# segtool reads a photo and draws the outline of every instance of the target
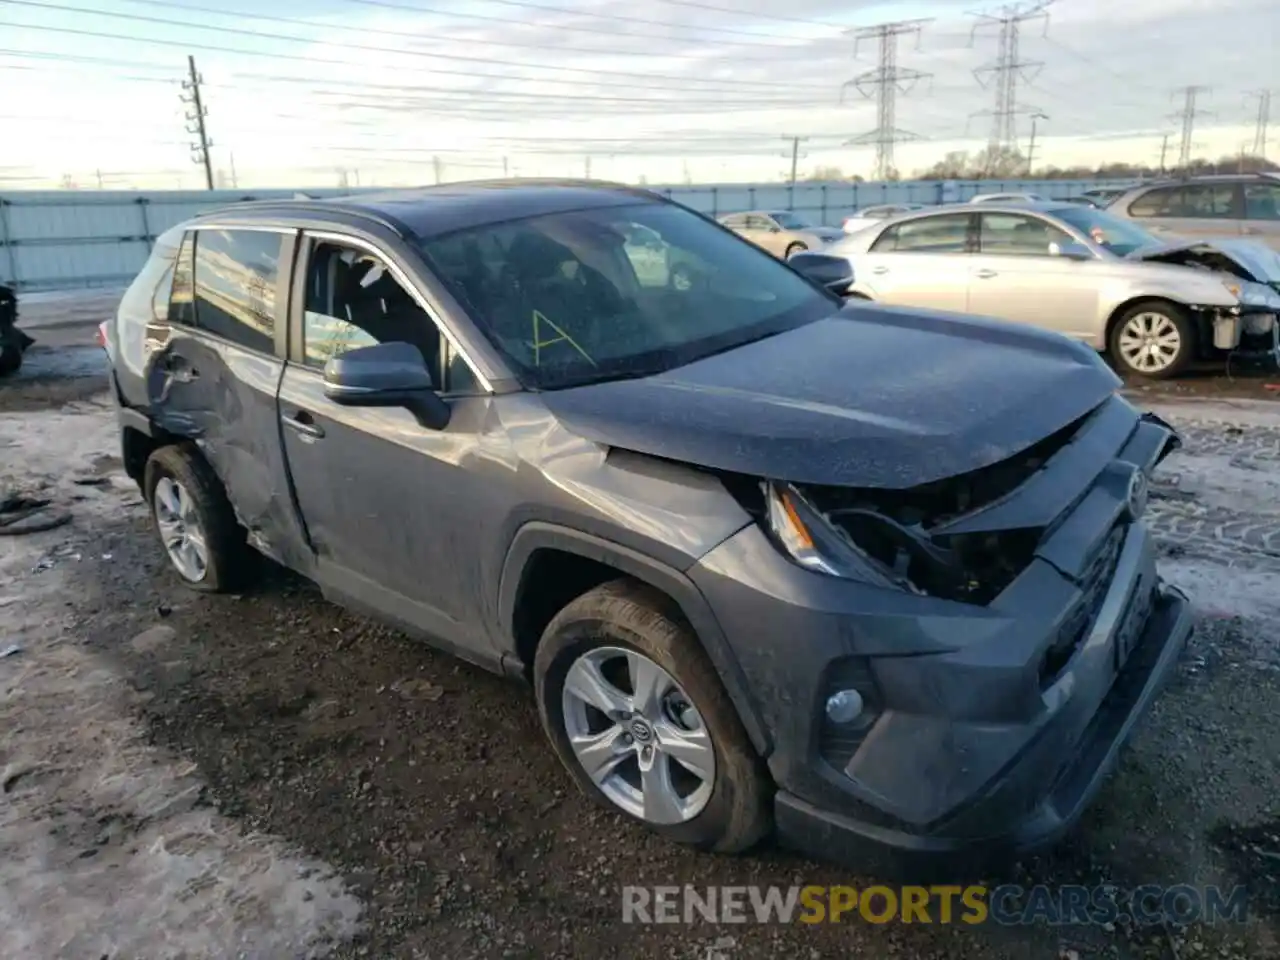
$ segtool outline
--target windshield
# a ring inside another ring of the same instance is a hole
[[[800,230],[811,229],[813,226],[810,222],[792,212],[786,211],[782,212],[776,212],[769,215],[784,229],[795,230]]]
[[[541,390],[653,374],[830,316],[841,304],[768,254],[676,204],[642,203],[556,214],[477,227],[422,242],[423,253],[489,340],[502,352],[524,385]]]
[[[1113,216],[1100,209],[1081,206],[1073,206],[1055,210],[1054,215],[1089,236],[1098,245],[1120,256],[1125,256],[1140,248],[1161,243],[1159,238],[1129,221]]]

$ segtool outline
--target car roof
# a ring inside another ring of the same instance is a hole
[[[350,216],[377,221],[399,233],[422,239],[430,239],[465,229],[550,214],[640,203],[667,203],[665,199],[653,192],[620,184],[593,181],[512,179],[463,182],[393,191],[367,193],[322,200],[305,198],[246,202],[205,215],[202,219],[225,217],[264,219],[289,215],[320,219],[345,219]]]

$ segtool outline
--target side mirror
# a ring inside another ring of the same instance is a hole
[[[844,297],[855,282],[853,267],[845,258],[821,253],[809,252],[798,252],[788,259],[787,264],[811,281],[821,285],[830,291]]]
[[[771,223],[768,228],[768,233],[778,233],[782,232],[782,228],[777,224]]]
[[[1051,242],[1048,247],[1048,251],[1051,255],[1079,261],[1094,259],[1093,253],[1082,244],[1071,241],[1061,243]]]
[[[422,426],[435,430],[442,430],[449,423],[451,408],[435,392],[432,378],[419,349],[409,343],[394,341],[352,349],[328,360],[324,369],[324,393],[327,399],[344,406],[359,407],[403,407],[410,411]]]

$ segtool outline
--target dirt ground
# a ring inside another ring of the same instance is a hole
[[[738,859],[691,853],[662,842],[581,798],[546,746],[527,692],[324,602],[310,586],[279,570],[265,570],[256,589],[238,597],[206,597],[183,590],[169,574],[136,491],[120,473],[111,413],[92,349],[72,346],[40,356],[18,380],[0,386],[0,492],[53,500],[45,515],[69,514],[63,526],[0,542],[0,958],[449,958],[600,957],[633,958],[976,958],[980,960],[1280,957],[1280,755],[1275,727],[1280,681],[1280,411],[1264,399],[1266,378],[1206,379],[1134,394],[1183,428],[1188,448],[1167,461],[1150,510],[1169,577],[1189,591],[1197,611],[1197,633],[1175,679],[1083,822],[1053,854],[1024,862],[1001,878],[1026,883],[1249,885],[1253,918],[1247,925],[1135,928],[826,925],[638,926],[621,923],[621,885],[866,884],[856,869],[814,863],[769,847]]]

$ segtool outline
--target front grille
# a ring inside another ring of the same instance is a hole
[[[1056,680],[1087,636],[1097,618],[1115,574],[1127,530],[1124,525],[1117,525],[1108,536],[1080,581],[1081,597],[1062,625],[1054,642],[1046,652],[1040,670],[1041,689],[1049,686]]]

